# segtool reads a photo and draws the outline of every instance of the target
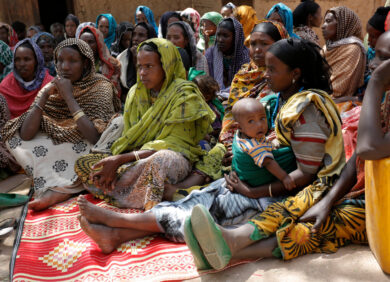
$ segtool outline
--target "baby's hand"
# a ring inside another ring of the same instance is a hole
[[[284,181],[282,181],[285,188],[290,191],[294,189],[295,187],[296,189],[296,185],[293,179],[288,175],[282,180]]]
[[[273,148],[273,149],[277,149],[280,148],[280,144],[278,140],[279,139],[274,138],[276,139],[274,139],[271,141]]]

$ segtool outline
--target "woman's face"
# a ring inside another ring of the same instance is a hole
[[[223,18],[227,18],[231,16],[232,16],[233,12],[232,9],[231,9],[227,7],[222,7],[221,12],[220,12],[223,17]]]
[[[137,26],[134,30],[132,38],[132,46],[137,46],[144,41],[148,39],[148,32],[145,28],[141,26]]]
[[[278,12],[273,12],[268,19],[268,20],[275,21],[279,22],[280,23],[284,26],[284,23],[281,17]]]
[[[142,11],[138,11],[136,14],[136,17],[137,23],[143,22],[148,23],[147,19],[145,15]]]
[[[327,13],[325,17],[323,25],[321,27],[324,39],[327,41],[327,40],[331,41],[335,41],[336,40],[337,32],[337,21],[333,13]]]
[[[221,27],[217,30],[216,36],[216,40],[218,48],[223,54],[229,54],[232,50],[234,46],[233,42],[234,38],[233,32],[232,32],[228,29]]]
[[[77,27],[76,23],[71,20],[67,20],[69,21],[66,21],[65,26],[65,31],[68,37],[74,38],[75,36],[76,31]]]
[[[319,7],[314,15],[309,15],[309,25],[313,27],[320,27],[322,22],[322,12],[321,7]]]
[[[165,79],[165,73],[162,66],[158,53],[141,50],[137,55],[137,70],[139,74],[141,82],[144,84],[147,89],[151,89],[155,91],[160,91]]]
[[[132,39],[132,32],[133,31],[129,30],[123,33],[121,39],[120,44],[124,50],[125,49],[126,49],[130,47]]]
[[[212,21],[205,19],[204,18],[201,22],[201,32],[206,35],[208,36],[212,36],[216,34],[217,28],[217,27]]]
[[[49,42],[45,40],[40,40],[38,43],[38,45],[42,52],[44,57],[45,62],[49,62],[53,60],[53,58],[54,46]]]
[[[183,32],[183,31],[180,27],[176,25],[173,25],[168,28],[167,37],[167,39],[172,42],[175,46],[185,49],[188,43],[188,40],[184,37]]]
[[[377,41],[380,36],[381,36],[382,32],[378,30],[373,27],[368,23],[367,22],[366,29],[366,30],[368,34],[368,42],[371,48],[375,49],[376,47]]]
[[[275,42],[269,35],[263,32],[253,32],[250,37],[250,47],[249,49],[251,58],[255,64],[259,67],[264,67],[265,65],[265,55],[270,46]]]
[[[384,33],[378,39],[376,43],[375,52],[375,58],[370,62],[369,67],[371,71],[373,71],[385,61],[389,59],[390,59],[390,34]]]
[[[61,77],[69,79],[73,83],[80,80],[82,78],[84,70],[86,66],[86,61],[78,51],[72,48],[65,47],[58,51],[57,62],[56,66],[57,66],[58,73]]]
[[[0,30],[0,40],[4,41],[7,44],[9,44],[8,37],[8,31],[5,27],[1,27]]]
[[[37,64],[37,61],[34,53],[30,48],[21,46],[22,47],[18,47],[15,53],[14,64],[16,70],[23,80],[27,82],[34,80],[35,76],[35,72]]]
[[[266,72],[265,77],[267,78],[268,84],[272,91],[276,93],[281,92],[287,91],[292,85],[292,81],[294,77],[294,72],[290,68],[290,67],[285,64],[270,52],[267,52],[265,58],[266,68]]]
[[[80,35],[80,39],[87,43],[90,47],[92,50],[94,54],[94,57],[97,58],[98,54],[97,43],[95,38],[93,34],[89,32],[85,32]]]
[[[98,22],[98,28],[103,34],[104,38],[107,38],[109,33],[109,22],[107,18],[103,16],[101,17],[100,18]]]

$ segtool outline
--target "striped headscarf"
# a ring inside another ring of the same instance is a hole
[[[339,40],[353,36],[358,38],[362,40],[363,39],[362,32],[362,25],[360,20],[358,16],[355,12],[348,8],[343,6],[338,6],[340,7],[335,7],[328,10],[325,14],[333,13],[337,21],[337,25],[336,40]]]

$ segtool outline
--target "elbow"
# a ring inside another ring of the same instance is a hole
[[[367,144],[359,145],[359,143],[358,142],[356,149],[356,155],[363,160],[376,160],[382,158],[381,154],[377,154],[379,153],[378,146],[375,144]]]

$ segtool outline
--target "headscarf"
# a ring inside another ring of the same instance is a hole
[[[100,18],[103,17],[107,18],[109,23],[109,30],[108,35],[105,39],[104,37],[104,42],[106,45],[108,49],[110,49],[112,44],[113,43],[115,39],[115,35],[116,29],[117,24],[114,17],[110,14],[101,14],[97,17],[96,22],[96,27],[98,27],[98,23]]]
[[[54,36],[50,33],[46,32],[40,32],[36,34],[32,37],[33,42],[34,41],[37,45],[39,40],[40,38],[40,37],[44,36],[50,38],[50,40],[52,40],[53,47],[57,47],[54,45],[56,44]]]
[[[17,34],[16,33],[13,28],[9,25],[5,23],[1,22],[0,23],[0,28],[6,28],[8,32],[8,42],[9,40],[8,46],[10,46],[12,51],[14,49],[13,47],[17,44],[18,40]]]
[[[76,30],[75,37],[75,38],[79,38],[80,36],[81,31],[84,27],[89,26],[96,27],[94,28],[98,27],[94,24],[96,23],[90,22],[84,22],[80,24],[79,24]]]
[[[4,41],[0,40],[0,63],[4,66],[4,70],[3,71],[0,75],[0,83],[12,70],[12,65],[11,65],[13,61],[13,54],[10,48]]]
[[[18,43],[15,47],[14,52],[14,56],[17,49],[22,43],[28,42],[32,46],[37,62],[35,77],[32,83],[26,83],[16,71],[14,64],[13,67],[13,72],[4,78],[0,85],[0,92],[6,99],[11,115],[11,119],[17,117],[26,112],[42,87],[49,83],[53,78],[48,72],[44,66],[44,59],[41,50],[31,38],[26,38]]]
[[[230,2],[225,5],[223,6],[231,9],[232,9],[233,13],[236,8],[236,5],[235,5],[231,2]]]
[[[71,38],[61,41],[54,52],[54,59],[57,64],[58,54],[61,49],[68,47],[77,47],[80,53],[90,61],[90,68],[83,76],[81,80],[73,83],[73,96],[85,114],[92,122],[99,133],[103,132],[112,116],[120,109],[120,104],[119,100],[115,94],[115,89],[108,79],[101,75],[95,73],[93,52],[87,43],[79,39]],[[76,124],[68,107],[58,90],[55,87],[55,92],[50,95],[44,107],[40,124],[40,130],[48,135],[55,145],[65,142],[77,143],[84,139]],[[29,110],[18,118],[10,121],[5,125],[1,133],[6,140],[13,136],[17,130],[21,127],[29,112],[34,106],[33,104]],[[36,98],[36,102],[40,97],[44,90],[43,88]]]
[[[223,16],[220,13],[216,12],[208,12],[203,15],[200,20],[202,23],[202,20],[209,20],[215,24],[217,27],[222,20],[223,20]],[[201,51],[203,52],[205,49],[205,44],[204,37],[202,33],[200,33],[199,36],[200,38],[197,44],[197,48]],[[215,44],[215,42],[216,36],[214,35],[209,37],[209,48]]]
[[[154,38],[141,43],[138,50],[145,44],[155,44],[161,57],[161,61],[162,67],[165,73],[165,78],[161,89],[156,100],[152,102],[149,91],[141,81],[139,75],[137,77],[137,84],[131,88],[126,101],[124,113],[124,129],[121,137],[115,142],[111,148],[112,154],[117,155],[125,151],[130,151],[140,147],[143,150],[156,150],[169,149],[183,154],[186,158],[192,162],[196,161],[203,152],[198,144],[205,135],[212,130],[211,124],[215,117],[214,113],[207,105],[201,93],[195,84],[186,80],[186,73],[177,48],[169,40],[158,38]],[[185,134],[188,130],[192,134]]]
[[[242,24],[245,38],[246,38],[251,35],[250,34],[254,26],[257,24],[258,20],[255,9],[253,7],[246,5],[242,5],[238,7],[237,6],[235,13],[236,17],[240,22]]]
[[[148,22],[148,24],[152,25],[154,29],[156,34],[158,34],[158,29],[155,21],[153,12],[152,11],[149,7],[145,6],[138,6],[135,12],[135,23],[138,24],[136,16],[136,14],[140,11],[144,14]]]
[[[191,26],[195,34],[195,39],[199,38],[200,17],[200,15],[195,9],[191,8],[187,8],[181,12],[180,15],[182,18],[183,19],[187,19],[191,24]]]
[[[175,22],[170,25],[170,26],[175,25],[180,25],[184,31],[185,35],[188,39],[188,44],[186,48],[185,49],[190,57],[191,59],[191,66],[194,67],[196,66],[197,60],[197,53],[196,42],[193,30],[189,24],[183,21],[178,21],[180,22]]]
[[[137,74],[133,61],[133,56],[131,50],[130,51],[131,45],[127,52],[127,56],[128,62],[126,73],[126,80],[127,88],[129,88],[133,86],[136,82],[137,78]],[[147,30],[148,38],[148,39],[157,37],[155,30],[152,25],[149,24],[144,22],[142,22],[137,24],[134,28],[134,30],[137,26],[141,26]]]
[[[37,34],[35,34],[32,38],[32,40],[38,45],[39,42],[41,38],[42,37],[46,38],[44,40],[53,46],[53,50],[56,46],[56,41],[53,35],[49,33],[45,32],[41,32]],[[45,66],[48,70],[50,75],[53,76],[53,77],[57,75],[56,70],[55,63],[54,65],[54,60],[52,60],[48,62],[45,62]]]
[[[279,4],[274,5],[269,11],[266,17],[266,19],[270,19],[269,18],[275,11],[279,14],[283,21],[285,27],[290,36],[291,37],[296,38],[300,38],[293,31],[293,15],[291,10],[289,7],[282,3],[277,3]]]
[[[390,11],[390,7],[379,7],[376,11],[374,15],[370,18],[368,22],[372,27],[381,32],[385,32],[385,21]]]
[[[111,54],[116,57],[117,56],[122,52],[126,49],[122,49],[122,46],[120,45],[122,38],[123,34],[128,31],[133,31],[134,27],[133,24],[132,24],[128,22],[121,22],[117,27],[116,34],[116,38],[115,42],[111,45]]]
[[[181,18],[179,13],[174,11],[168,11],[163,14],[160,19],[159,32],[159,37],[166,38],[168,26],[168,20],[171,18],[177,18],[180,20]]]
[[[107,78],[113,83],[117,90],[120,95],[121,90],[119,82],[120,72],[121,71],[120,67],[120,63],[116,59],[111,56],[109,51],[107,47],[104,43],[104,37],[102,33],[98,29],[91,26],[85,26],[80,33],[80,37],[84,31],[87,30],[91,31],[96,41],[98,54],[101,65],[101,74]]]
[[[37,34],[41,32],[42,32],[41,28],[37,26],[33,25],[35,26],[30,26],[27,30],[27,31],[30,30],[34,30],[36,33]]]
[[[248,97],[252,94],[250,90],[256,86],[258,89],[256,92],[256,99],[260,99],[272,93],[264,77],[266,69],[265,66],[259,67],[252,61],[248,64],[244,64],[234,77],[232,82],[227,106],[225,110],[225,115],[223,120],[222,129],[219,138],[220,142],[224,144],[226,147],[230,147],[235,133],[238,128],[236,122],[235,124],[231,110],[234,104],[241,99]],[[255,26],[252,32],[256,32],[256,28],[261,26],[261,24],[266,23],[272,24],[278,31],[281,39],[288,38],[289,36],[285,28],[281,23],[274,21],[263,20]]]
[[[233,18],[226,18],[219,24],[218,29],[219,29],[222,23],[226,21],[232,21],[234,28],[234,49],[232,62],[229,67],[228,76],[228,85],[224,85],[223,78],[224,69],[223,60],[223,55],[221,51],[220,52],[217,45],[216,45],[208,49],[205,55],[207,59],[209,66],[210,77],[211,75],[217,81],[219,85],[221,90],[229,88],[234,76],[240,69],[243,64],[249,63],[250,59],[249,52],[248,48],[244,46],[244,35],[243,31],[242,26],[237,19]]]

